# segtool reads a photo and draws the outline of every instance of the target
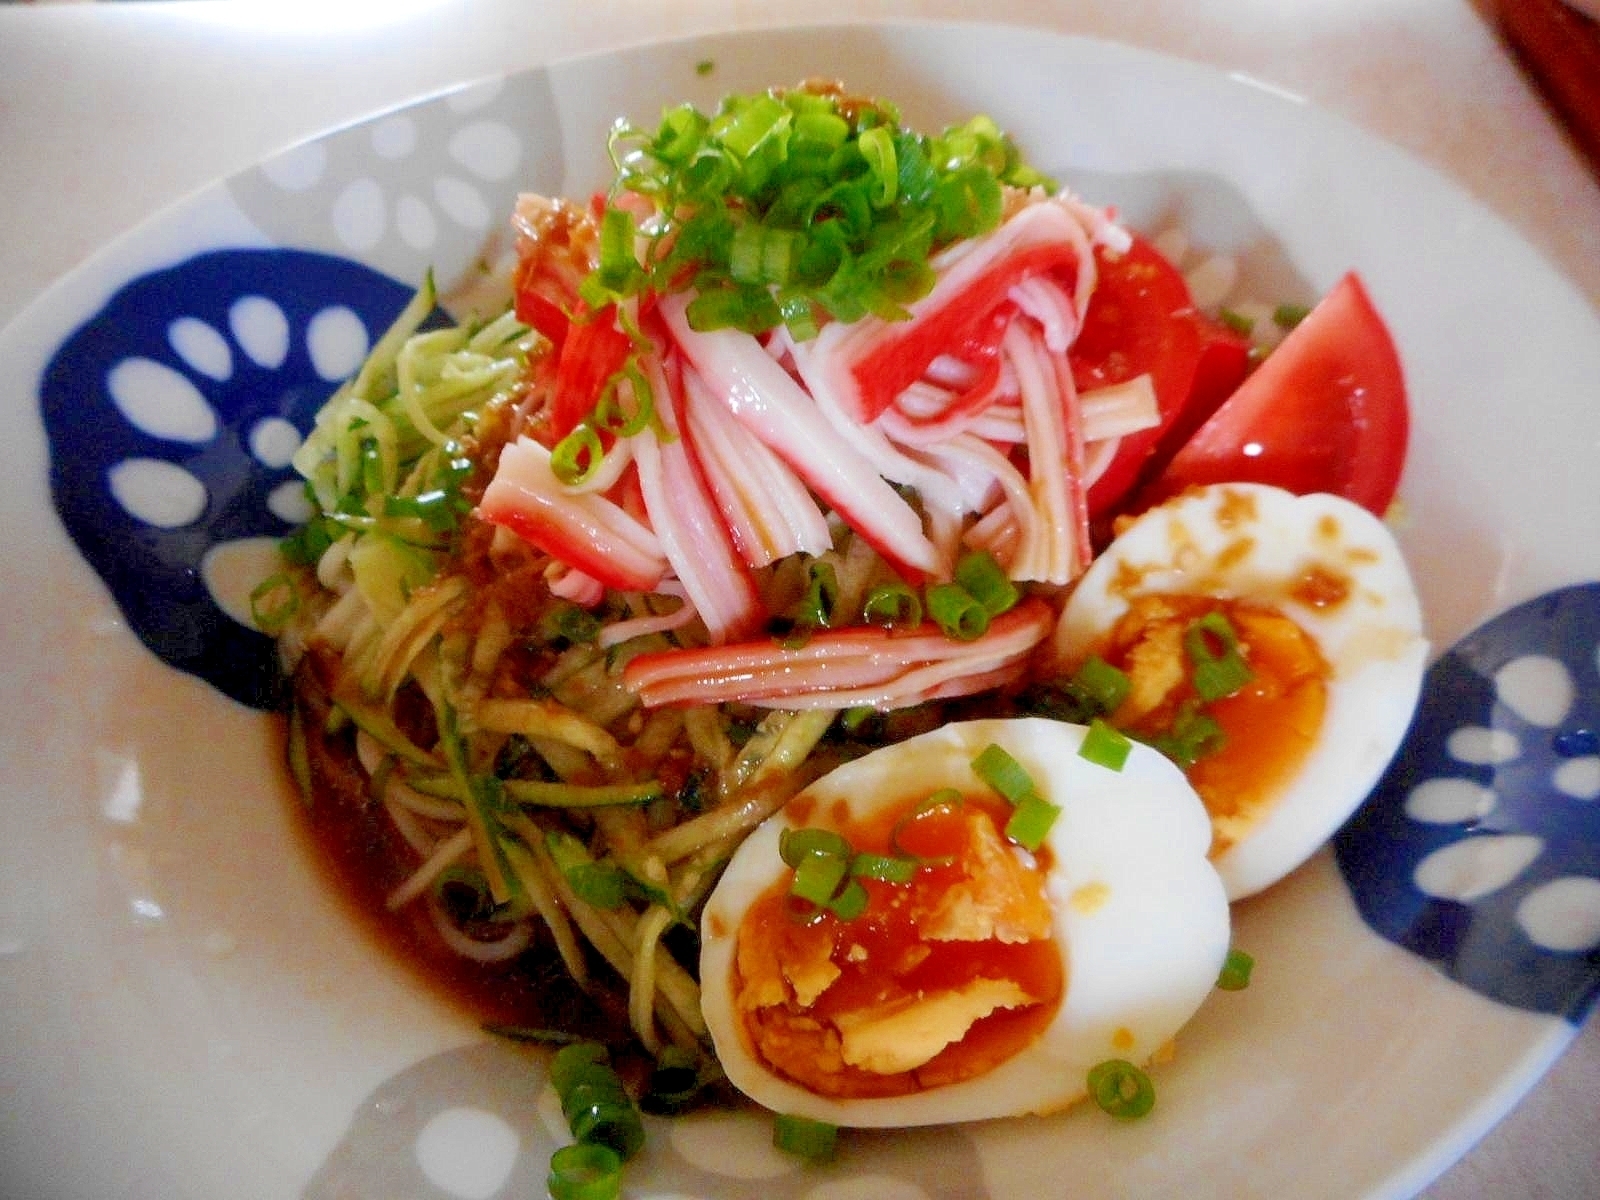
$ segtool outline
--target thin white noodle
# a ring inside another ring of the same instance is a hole
[[[391,778],[385,792],[385,800],[409,812],[426,819],[457,824],[465,820],[465,810],[459,801],[428,795],[419,791],[402,780]]]
[[[387,896],[386,905],[391,911],[399,909],[426,891],[444,872],[463,858],[472,847],[471,829],[463,828],[450,837],[439,843],[428,858],[398,887]],[[396,816],[392,806],[389,810],[392,818]]]
[[[531,924],[526,921],[519,921],[511,925],[506,935],[493,941],[482,941],[469,937],[453,924],[438,902],[430,898],[427,903],[428,912],[436,929],[450,948],[464,957],[480,963],[492,963],[503,962],[515,957],[528,948],[532,934]]]

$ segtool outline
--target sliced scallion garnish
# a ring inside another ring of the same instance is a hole
[[[621,1195],[622,1159],[606,1145],[574,1143],[557,1149],[552,1155],[546,1183],[551,1200],[616,1200]]]
[[[1227,328],[1243,337],[1249,337],[1253,332],[1255,323],[1254,319],[1230,309],[1223,308],[1219,313],[1220,320]]]
[[[1153,1108],[1155,1101],[1154,1087],[1147,1074],[1132,1063],[1121,1059],[1111,1059],[1098,1064],[1088,1072],[1087,1082],[1089,1093],[1100,1108],[1114,1117],[1124,1120],[1138,1119],[1148,1114]]]
[[[1121,771],[1131,750],[1131,739],[1098,717],[1092,720],[1079,750],[1080,757],[1113,771]]]
[[[299,608],[299,599],[291,577],[285,573],[276,573],[263,580],[248,594],[251,616],[258,629],[272,637],[284,630]]]
[[[841,884],[845,881],[849,868],[849,857],[820,853],[813,853],[805,856],[794,868],[794,876],[790,888],[791,895],[821,907],[829,906]]]
[[[962,556],[955,569],[954,581],[985,609],[990,617],[997,616],[1014,607],[1020,598],[1019,590],[988,551],[979,551]]]
[[[979,236],[997,227],[1003,214],[1003,187],[1050,186],[1051,181],[1022,163],[1013,142],[990,120],[980,117],[930,138],[902,127],[897,110],[885,102],[852,99],[848,106],[832,93],[803,90],[732,95],[711,115],[685,105],[667,111],[653,130],[622,124],[613,131],[611,149],[617,172],[616,192],[645,196],[656,210],[649,238],[641,238],[625,203],[610,203],[601,223],[599,263],[579,290],[593,308],[648,291],[677,291],[688,278],[699,291],[688,316],[695,329],[735,328],[758,334],[783,323],[798,340],[813,336],[824,318],[853,321],[869,313],[896,320],[933,285],[928,258],[954,240]]]
[[[568,486],[580,486],[594,476],[604,462],[604,449],[597,431],[593,425],[586,422],[578,425],[559,442],[551,452],[550,467],[558,480]]]
[[[849,859],[852,849],[847,839],[836,831],[815,827],[785,829],[780,836],[779,847],[780,856],[789,867],[798,867],[806,858],[814,856],[835,857]]]
[[[811,1162],[825,1161],[835,1154],[838,1132],[837,1126],[821,1121],[789,1114],[776,1114],[773,1128],[773,1145],[784,1152]]]
[[[892,583],[878,586],[869,592],[863,603],[862,618],[867,623],[893,629],[911,629],[921,624],[923,615],[922,602],[914,591],[903,583]]]
[[[564,1047],[553,1055],[549,1067],[549,1077],[558,1095],[569,1129],[578,1143],[608,1147],[621,1162],[630,1159],[642,1148],[645,1135],[640,1115],[615,1069],[610,1065],[608,1051],[597,1043],[581,1042]]]
[[[915,858],[899,855],[888,855],[866,852],[861,852],[854,856],[850,864],[850,873],[856,877],[901,884],[910,882],[914,876],[918,864]]]
[[[1286,331],[1295,328],[1310,314],[1310,308],[1304,305],[1285,303],[1277,306],[1274,311],[1273,316],[1274,323]]]
[[[954,640],[973,641],[987,631],[990,619],[989,610],[958,583],[945,583],[931,586],[926,591],[926,603],[928,614],[938,625],[943,633]]]
[[[1235,991],[1245,989],[1249,984],[1254,965],[1254,957],[1244,951],[1231,947],[1220,971],[1216,986],[1222,990]]]
[[[1150,744],[1185,771],[1201,758],[1220,750],[1226,741],[1225,733],[1214,717],[1200,710],[1194,702],[1182,705],[1171,727],[1165,733],[1149,738]]]
[[[1214,610],[1188,624],[1184,634],[1184,646],[1192,668],[1192,679],[1196,693],[1207,702],[1225,698],[1236,693],[1250,681],[1252,673],[1242,654],[1237,633],[1232,624],[1220,610]]]
[[[1067,689],[1070,694],[1101,715],[1110,715],[1122,704],[1131,689],[1131,681],[1126,673],[1098,656],[1091,656],[1081,665],[1068,682]]]
[[[1020,803],[1025,796],[1035,793],[1036,789],[1033,780],[1026,770],[1012,755],[997,744],[991,742],[972,760],[972,767],[977,777],[1012,804]]]
[[[1005,827],[1004,833],[1009,839],[1030,852],[1035,852],[1042,846],[1061,811],[1060,807],[1047,801],[1036,792],[1030,792],[1016,803]]]

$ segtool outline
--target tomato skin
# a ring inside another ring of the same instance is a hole
[[[588,416],[598,402],[607,382],[624,366],[633,346],[631,338],[618,327],[615,306],[609,306],[596,314],[585,313],[570,325],[560,348],[554,383],[551,417],[552,434],[559,439],[569,433]]]
[[[1348,273],[1199,429],[1141,494],[1137,507],[1147,507],[1192,486],[1231,481],[1271,484],[1297,493],[1330,492],[1351,500],[1382,517],[1397,491],[1409,437],[1409,416],[1402,368],[1391,335],[1357,274]]]
[[[1182,275],[1148,242],[1136,236],[1127,252],[1114,256],[1096,247],[1097,282],[1082,329],[1068,355],[1075,384],[1080,392],[1120,383],[1146,373],[1151,376],[1162,424],[1123,437],[1111,462],[1088,490],[1090,517],[1098,518],[1113,510],[1135,485],[1163,431],[1176,419],[1190,396],[1202,350],[1202,327]]]

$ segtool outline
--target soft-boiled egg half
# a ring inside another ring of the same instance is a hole
[[[958,722],[846,763],[807,788],[738,847],[702,917],[701,1006],[726,1076],[744,1094],[775,1111],[852,1127],[902,1127],[1055,1111],[1084,1096],[1089,1069],[1110,1059],[1146,1063],[1163,1051],[1213,988],[1229,947],[1229,910],[1222,885],[1206,854],[1212,835],[1205,810],[1177,767],[1148,747],[1135,745],[1119,771],[1080,756],[1085,727],[1032,717]],[[839,912],[796,897],[795,847],[808,837],[842,847],[864,895]],[[973,765],[992,746],[1020,767],[1032,793],[1060,811],[1031,852],[1006,834],[1017,808],[994,791]],[[880,870],[885,861],[912,865],[896,874]]]
[[[1062,612],[1054,648],[1067,675],[1107,664],[1121,672],[1125,685],[1108,718],[1112,724],[1164,747],[1180,763],[1210,812],[1214,830],[1213,859],[1232,900],[1248,896],[1278,881],[1313,854],[1366,797],[1400,745],[1417,703],[1427,652],[1415,588],[1393,536],[1382,522],[1354,503],[1326,494],[1300,496],[1260,484],[1223,484],[1192,490],[1135,518],[1080,578]]]

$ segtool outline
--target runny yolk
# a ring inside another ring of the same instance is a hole
[[[908,884],[864,879],[870,899],[864,913],[848,921],[827,913],[808,919],[795,911],[788,870],[753,904],[740,924],[732,984],[748,1047],[773,1070],[817,1094],[841,1099],[904,1095],[978,1076],[1025,1048],[1050,1023],[1064,991],[1064,970],[1044,886],[1048,850],[1031,861],[1001,835],[1007,808],[985,797],[968,796],[918,813],[919,796],[888,806],[869,822],[847,823],[840,829],[856,852],[914,855],[922,862]]]
[[[1200,756],[1185,772],[1213,818],[1213,858],[1237,842],[1263,817],[1315,747],[1323,724],[1330,670],[1313,639],[1292,620],[1270,607],[1198,596],[1148,595],[1136,598],[1099,654],[1128,674],[1131,686],[1128,698],[1111,717],[1112,723],[1142,736],[1159,737],[1171,731],[1189,705],[1216,721],[1223,734],[1220,748]],[[1196,696],[1182,639],[1191,622],[1219,609],[1232,625],[1250,672],[1249,681],[1233,695],[1206,703]]]

